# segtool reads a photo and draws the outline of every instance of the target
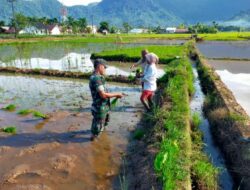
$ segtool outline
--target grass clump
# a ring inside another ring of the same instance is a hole
[[[16,134],[16,127],[14,126],[7,126],[3,128],[0,130],[6,133],[12,134]]]
[[[16,105],[12,104],[10,104],[8,105],[3,108],[2,109],[6,111],[14,111],[16,109]]]
[[[21,110],[20,109],[17,113],[17,114],[25,116],[30,114],[34,114],[32,115],[37,118],[47,119],[48,117],[48,115],[47,115],[35,110],[25,109]]]
[[[133,138],[137,140],[138,140],[142,139],[145,134],[145,131],[142,129],[136,129],[133,135]]]
[[[191,90],[193,91],[191,87],[193,84],[193,74],[191,65],[188,60],[183,58],[174,61],[167,65],[166,70],[166,74],[159,81],[159,86],[162,90],[163,99],[167,99],[171,107],[162,107],[156,111],[162,113],[154,113],[158,117],[156,120],[156,125],[159,125],[165,129],[166,133],[161,143],[160,150],[155,159],[154,163],[154,167],[160,176],[163,181],[164,185],[163,189],[167,190],[171,190],[178,189],[179,184],[182,183],[183,186],[187,186],[189,184],[190,160],[191,144],[191,140],[190,135],[188,130],[189,126],[190,111],[189,108],[189,95],[193,93]]]
[[[202,120],[199,113],[196,112],[192,114],[192,120],[191,125],[195,128],[199,127],[200,123],[201,125]]]
[[[46,119],[49,117],[47,115],[42,113],[38,111],[33,111],[33,116],[39,118]]]
[[[23,116],[28,115],[33,112],[33,110],[25,109],[23,110],[19,110],[17,113],[20,115],[25,115]]]

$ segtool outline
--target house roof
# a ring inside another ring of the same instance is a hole
[[[187,29],[176,29],[176,31],[174,32],[179,33],[186,33],[190,31]]]
[[[48,31],[52,31],[56,26],[59,26],[57,24],[53,24],[51,25],[47,25],[46,27]]]
[[[0,28],[7,31],[8,30],[11,28],[8,26],[1,26]]]

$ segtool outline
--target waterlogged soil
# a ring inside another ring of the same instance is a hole
[[[88,73],[93,71],[93,64],[90,58],[92,53],[101,52],[99,51],[107,50],[118,49],[126,47],[134,47],[138,46],[145,45],[145,43],[141,44],[121,44],[123,45],[115,44],[90,44],[74,45],[66,43],[51,43],[51,47],[46,44],[30,44],[12,45],[0,46],[0,67],[12,67],[26,69],[44,69],[64,71],[79,72]],[[124,76],[135,75],[135,73],[130,69],[131,63],[109,62],[106,72],[107,75],[120,75]],[[159,77],[164,74],[164,70],[159,66]],[[153,42],[150,43],[153,44]]]
[[[250,42],[248,41],[243,41],[245,42],[240,41],[234,42],[221,42],[209,41],[211,42],[206,42],[198,43],[197,46],[198,48],[201,52],[204,55],[208,58],[225,58],[244,59],[250,59]]]
[[[111,115],[111,121],[107,129],[94,141],[90,141],[90,129],[92,117],[90,111],[91,99],[87,81],[59,79],[6,75],[0,75],[0,96],[1,107],[5,106],[11,103],[17,105],[17,110],[10,112],[0,110],[0,126],[15,125],[18,132],[14,135],[0,133],[0,189],[9,190],[67,190],[98,189],[102,190],[111,189],[120,189],[119,183],[114,186],[113,180],[119,175],[122,158],[126,151],[130,132],[138,125],[141,116],[142,108],[139,102],[140,88],[131,86],[122,86],[119,84],[108,84],[109,91],[120,91],[126,93],[128,96],[122,99],[114,110]],[[32,115],[24,116],[17,115],[17,111],[22,109],[35,109],[48,114],[49,118],[44,120],[35,118]]]
[[[208,63],[211,64],[219,75],[221,79],[224,83],[233,93],[237,101],[245,110],[250,117],[250,103],[249,99],[250,95],[250,82],[249,84],[250,78],[250,61],[229,61],[213,60],[209,60]]]

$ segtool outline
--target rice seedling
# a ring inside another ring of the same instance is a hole
[[[14,111],[16,109],[16,105],[12,104],[10,104],[2,108],[3,110],[8,111]]]
[[[23,116],[28,115],[33,112],[33,110],[25,109],[24,110],[20,110],[16,113],[18,114],[21,115],[25,115]]]
[[[2,127],[1,131],[7,133],[11,134],[15,134],[16,132],[16,127],[14,126],[7,126],[3,128]]]
[[[49,117],[47,115],[42,113],[38,111],[33,111],[33,116],[39,118],[46,119]]]

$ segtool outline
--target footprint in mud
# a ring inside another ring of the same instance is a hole
[[[51,188],[43,184],[32,184],[28,185],[17,185],[17,186],[12,188],[11,190],[52,190]]]
[[[36,153],[46,150],[52,150],[59,147],[60,145],[60,143],[56,142],[54,142],[52,143],[38,144],[28,148],[21,150],[19,154],[18,153],[17,157],[21,157],[21,156],[29,154]]]
[[[47,176],[48,176],[48,174],[42,170],[32,171],[29,165],[25,164],[22,164],[15,167],[15,168],[11,170],[6,174],[2,177],[1,182],[2,184],[11,183],[9,184],[14,184],[18,182],[17,178],[24,175],[35,175],[40,177]]]
[[[69,155],[61,154],[57,154],[56,156],[50,159],[50,163],[54,170],[56,170],[68,173],[68,174],[72,172],[71,171],[75,168],[75,162],[77,158],[77,156],[75,155]]]

